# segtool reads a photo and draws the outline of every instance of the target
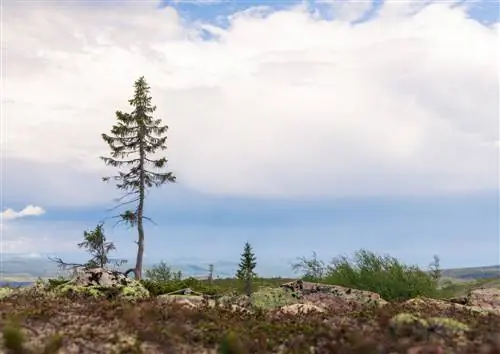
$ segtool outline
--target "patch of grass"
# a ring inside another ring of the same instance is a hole
[[[24,346],[25,338],[23,334],[20,326],[14,322],[9,322],[4,326],[2,331],[4,346],[7,350],[14,354],[21,354],[25,353]]]

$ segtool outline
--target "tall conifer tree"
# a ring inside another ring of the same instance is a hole
[[[166,157],[155,159],[151,156],[156,153],[167,149],[166,145],[168,125],[162,125],[162,120],[153,118],[156,107],[151,104],[152,98],[149,93],[150,89],[144,78],[140,77],[134,84],[135,92],[134,97],[128,101],[133,108],[132,113],[116,112],[117,123],[112,127],[110,136],[102,133],[102,137],[111,149],[111,157],[101,157],[106,165],[119,168],[123,166],[127,167],[126,171],[119,171],[117,176],[103,177],[103,181],[117,180],[116,188],[125,192],[122,198],[133,197],[133,199],[121,204],[137,203],[136,209],[122,214],[128,216],[130,224],[137,227],[138,237],[137,242],[138,248],[135,268],[133,269],[136,279],[141,279],[142,275],[145,233],[143,225],[146,190],[152,187],[159,187],[166,183],[174,183],[176,179],[172,172],[165,171],[168,161]]]

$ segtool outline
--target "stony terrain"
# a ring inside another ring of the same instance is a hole
[[[3,290],[0,305],[1,344],[3,353],[229,353],[427,353],[500,353],[500,290],[494,288],[473,290],[466,296],[448,301],[420,298],[398,303],[385,302],[378,294],[335,286],[298,282],[284,284],[279,288],[262,288],[250,298],[239,296],[208,297],[191,293],[150,296],[140,283],[106,271],[95,270],[81,273],[68,283],[55,286],[45,283],[39,283],[30,289],[16,290]]]

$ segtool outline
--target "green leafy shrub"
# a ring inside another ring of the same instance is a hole
[[[316,252],[313,252],[311,260],[305,257],[299,257],[297,263],[292,264],[292,270],[295,272],[302,272],[303,274],[302,279],[306,281],[317,282],[321,280],[324,276],[326,272],[327,268],[324,262],[318,259]]]
[[[147,279],[158,282],[163,282],[180,281],[182,278],[182,271],[174,271],[170,265],[163,261],[158,264],[150,268],[145,270],[145,274]]]
[[[420,296],[434,297],[439,294],[437,283],[430,274],[415,266],[410,266],[402,263],[395,258],[390,256],[379,256],[372,252],[364,250],[359,250],[355,255],[352,261],[344,257],[335,258],[328,267],[326,274],[322,280],[323,283],[332,284],[353,288],[375,292],[386,300],[404,300]]]

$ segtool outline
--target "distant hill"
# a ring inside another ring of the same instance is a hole
[[[54,277],[61,275],[58,268],[57,264],[49,260],[46,255],[32,256],[34,255],[4,255],[0,267],[0,272],[3,280],[14,281],[32,281],[39,277],[43,278]],[[500,278],[500,265],[489,266],[449,269],[442,270],[442,277],[454,281],[471,281],[479,279],[487,279]],[[190,276],[200,278],[208,276],[209,263],[205,261],[188,259],[171,263],[171,267],[176,271],[180,270],[185,276]],[[267,264],[263,262],[257,265],[257,273],[264,277],[293,277],[298,276],[293,273],[289,264],[285,261],[281,262],[276,261],[276,264]],[[214,261],[214,276],[223,278],[235,276],[234,275],[238,267],[238,263],[224,260]],[[122,265],[119,270],[124,271],[132,266],[135,261],[129,260],[127,264]],[[146,260],[144,268],[149,268],[158,262],[150,262]]]
[[[464,268],[446,269],[442,270],[442,275],[444,278],[448,278],[465,281],[469,281],[481,279],[500,278],[500,265],[491,265],[493,266],[471,267]]]

